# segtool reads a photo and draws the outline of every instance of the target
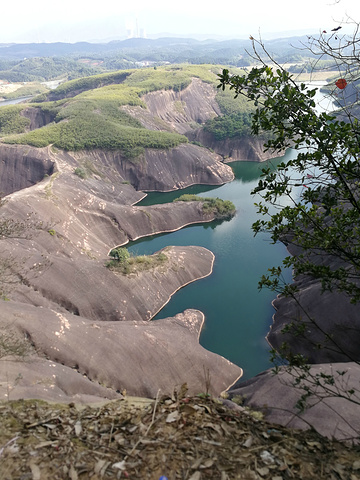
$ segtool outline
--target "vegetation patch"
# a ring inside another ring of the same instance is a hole
[[[223,140],[227,138],[233,138],[250,135],[251,133],[251,125],[252,123],[251,114],[246,112],[240,112],[214,118],[207,121],[204,127],[204,130],[212,134],[216,140]]]
[[[125,274],[138,273],[138,272],[150,270],[163,265],[169,260],[165,253],[161,252],[151,255],[132,256],[126,247],[118,247],[111,250],[109,254],[112,260],[108,261],[106,265],[109,269],[119,273]]]
[[[56,99],[62,99],[81,94],[95,95],[98,99],[98,95],[108,95],[108,92],[114,91],[118,92],[122,90],[124,94],[129,93],[139,104],[139,96],[143,95],[150,92],[164,89],[169,90],[180,91],[189,86],[193,78],[199,78],[207,83],[216,84],[217,80],[217,69],[212,65],[173,65],[155,69],[146,68],[130,70],[122,70],[115,72],[101,74],[73,80],[59,85],[56,89],[52,90],[48,96],[34,99],[34,101],[39,102],[49,98]],[[127,99],[124,104],[130,104]]]
[[[24,108],[24,106],[12,105],[14,106],[5,106],[0,108],[0,136],[3,136],[11,134],[16,134],[20,133],[25,132],[26,128],[30,126],[30,119],[24,117],[20,113]]]
[[[234,92],[228,89],[224,90],[219,89],[216,96],[216,100],[220,108],[221,112],[225,115],[231,115],[239,113],[251,113],[255,112],[255,107],[253,102],[241,96],[234,99]]]
[[[91,177],[95,175],[100,177],[104,177],[103,176],[98,170],[93,163],[88,157],[80,162],[81,166],[75,168],[74,173],[76,175],[82,179],[85,179]]]
[[[129,87],[122,85],[113,85],[101,88],[84,92],[69,100],[58,101],[57,105],[63,105],[67,108],[57,119],[68,118],[83,113],[83,111],[91,111],[96,110],[98,114],[124,122],[124,120],[136,122],[132,125],[141,127],[140,123],[132,117],[124,113],[120,108],[122,105],[139,106],[146,108],[145,103],[140,99],[141,91],[139,88]]]
[[[207,83],[216,85],[217,77],[211,70],[208,65],[172,65],[170,66],[155,69],[142,69],[136,70],[128,77],[124,83],[130,86],[140,86],[142,94],[159,90],[168,90],[181,91],[190,85],[194,77],[198,78]]]
[[[59,123],[53,123],[39,129],[17,136],[10,136],[3,140],[6,143],[17,144],[27,144],[36,147],[44,147],[52,144],[56,147],[66,150],[72,151],[90,149],[97,149],[122,150],[126,157],[136,156],[143,152],[143,148],[153,148],[166,149],[175,147],[182,143],[186,143],[187,139],[185,136],[169,132],[151,131],[144,128],[135,128],[131,126],[125,126],[113,121],[108,120],[102,116],[89,113],[87,117],[75,118]],[[132,154],[135,148],[136,155]]]
[[[13,83],[18,82],[34,82],[44,81],[66,76],[70,74],[72,78],[88,76],[99,72],[99,68],[90,67],[79,63],[73,59],[59,56],[43,57],[26,58],[19,62],[17,60],[4,62],[0,62],[0,78]]]
[[[185,102],[181,101],[176,101],[174,104],[175,111],[180,114],[183,115],[185,114]]]
[[[135,119],[121,109],[122,105],[136,105],[145,106],[140,98],[141,89],[122,85],[112,85],[84,92],[71,99],[65,99],[57,101],[36,104],[44,113],[52,115],[56,121],[43,127],[21,135],[12,135],[23,132],[29,124],[29,120],[21,117],[20,112],[23,107],[12,106],[8,108],[4,107],[2,114],[4,126],[1,130],[1,119],[0,122],[0,131],[9,136],[3,140],[7,143],[28,144],[37,147],[44,147],[50,144],[65,150],[99,149],[122,150],[124,155],[129,158],[133,158],[143,153],[145,148],[156,148],[163,149],[172,148],[188,141],[185,136],[169,132],[147,130]]]
[[[83,91],[95,89],[105,86],[105,85],[122,83],[130,73],[132,71],[126,71],[122,70],[124,71],[120,71],[89,76],[83,78],[75,79],[60,85],[50,93],[52,97],[64,98],[66,96],[70,96],[72,93],[77,94]]]
[[[207,198],[202,197],[192,194],[185,194],[174,200],[175,201],[183,201],[187,202],[192,201],[199,201],[203,202],[203,210],[204,214],[214,214],[216,219],[223,219],[230,218],[234,216],[236,211],[235,205],[229,200],[223,200],[219,198],[205,197]]]

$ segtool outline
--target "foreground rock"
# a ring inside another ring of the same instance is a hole
[[[334,280],[331,290],[324,289],[320,280],[309,275],[298,274],[292,283],[295,288],[293,296],[279,296],[274,300],[273,305],[276,311],[273,317],[273,323],[267,338],[270,344],[279,351],[284,343],[293,355],[300,354],[311,364],[334,362],[360,362],[360,352],[358,347],[360,342],[360,313],[358,305],[350,302],[351,297],[337,288]],[[321,244],[315,252],[305,252],[291,242],[290,236],[287,248],[292,256],[304,255],[304,261],[309,261],[316,265],[329,267],[333,270],[343,268],[348,270],[352,267],[341,259],[341,255],[331,255],[321,250]],[[358,282],[357,275],[350,276],[349,281]],[[326,219],[331,228],[330,222],[331,216]]]
[[[0,323],[3,334],[8,337],[8,351],[12,343],[16,354],[22,348],[23,355],[13,359],[9,356],[3,358],[0,376],[0,399],[41,398],[59,401],[70,400],[88,402],[91,395],[96,402],[99,397],[112,398],[119,396],[114,393],[126,391],[129,395],[155,397],[158,391],[170,394],[176,385],[180,386],[186,382],[191,395],[202,391],[218,395],[242,375],[242,369],[218,355],[209,352],[199,345],[199,337],[204,321],[204,315],[196,310],[188,310],[171,318],[151,322],[127,321],[123,322],[93,321],[86,318],[13,302],[1,302]]]
[[[360,342],[360,318],[358,305],[351,304],[347,295],[334,291],[323,291],[320,282],[307,277],[297,278],[294,283],[299,289],[295,299],[288,297],[278,297],[273,303],[276,310],[272,327],[267,337],[268,341],[275,348],[279,350],[285,341],[293,353],[302,355],[311,363],[360,361],[360,352],[358,347]],[[293,334],[296,328],[288,330],[291,323],[301,329],[301,334]],[[302,324],[306,328],[301,328]]]
[[[230,399],[239,396],[244,405],[262,412],[268,421],[289,427],[305,429],[313,428],[322,435],[340,440],[359,441],[360,423],[360,396],[359,392],[360,380],[360,365],[353,363],[337,363],[333,364],[312,365],[307,381],[302,381],[296,385],[296,378],[299,373],[295,368],[291,374],[283,368],[277,375],[271,370],[264,372],[249,380],[238,385],[230,391]],[[306,392],[308,386],[315,393],[307,400],[307,408],[302,412],[296,407],[297,403]],[[334,378],[334,384],[327,382],[328,375]]]
[[[267,336],[270,345],[278,351],[292,356],[301,355],[309,365],[309,372],[299,369],[293,368],[290,373],[284,369],[279,376],[266,372],[239,386],[238,393],[246,397],[245,403],[265,409],[268,420],[300,428],[311,426],[324,435],[343,440],[359,437],[360,429],[359,417],[360,411],[360,367],[358,363],[360,359],[359,345],[360,339],[360,318],[358,305],[351,304],[349,297],[335,288],[331,291],[323,289],[320,280],[302,274],[295,277],[293,285],[296,289],[293,296],[280,296],[274,300],[275,313],[270,331]],[[321,252],[320,247],[316,252],[307,252],[305,257],[315,264],[328,265],[332,268],[348,267],[337,258]],[[300,414],[296,406],[297,402],[303,403],[302,394],[311,393],[308,403],[310,407]],[[304,252],[290,241],[288,245],[289,252],[294,256]]]

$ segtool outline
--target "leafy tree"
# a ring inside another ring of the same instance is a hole
[[[109,256],[120,263],[126,263],[130,257],[130,253],[128,252],[127,248],[123,247],[118,247],[113,249],[112,249],[109,254]]]
[[[290,74],[269,56],[263,43],[252,38],[255,61],[259,64],[246,75],[232,75],[225,69],[220,76],[220,88],[230,87],[236,97],[243,96],[253,103],[256,109],[252,117],[252,131],[255,135],[266,131],[269,135],[265,148],[281,153],[290,146],[298,152],[296,158],[278,166],[277,172],[266,167],[254,192],[263,198],[257,205],[258,211],[262,216],[253,226],[254,233],[269,232],[274,243],[280,241],[286,244],[294,254],[285,258],[282,266],[273,267],[260,281],[260,287],[266,286],[283,295],[292,297],[304,314],[301,319],[296,319],[282,331],[292,343],[281,345],[277,352],[293,371],[296,385],[304,388],[303,401],[316,392],[320,384],[330,396],[340,396],[360,404],[358,397],[354,398],[354,392],[340,391],[333,388],[335,380],[333,375],[311,376],[308,359],[301,353],[301,342],[305,340],[311,343],[314,328],[320,330],[322,341],[313,346],[318,349],[327,348],[331,353],[347,355],[348,360],[360,361],[360,356],[348,351],[337,340],[336,336],[323,329],[301,303],[301,297],[295,285],[286,283],[283,279],[284,268],[292,268],[296,278],[301,275],[321,283],[322,292],[328,291],[345,295],[350,303],[358,303],[360,299],[360,204],[359,193],[360,171],[359,163],[360,145],[360,125],[358,119],[359,105],[357,95],[349,96],[337,87],[334,79],[330,90],[341,109],[333,113],[324,112],[318,113],[315,100],[316,88],[309,88],[303,83],[298,84]],[[357,35],[359,25],[355,25],[354,37],[342,36],[332,32],[325,37],[325,32],[318,39],[310,38],[309,49],[321,59],[330,57],[337,64],[340,78],[345,78],[352,87],[352,91],[358,91],[359,79],[359,45],[360,39]],[[360,325],[355,325],[353,334],[359,335]],[[345,372],[336,372],[342,377]],[[309,325],[313,328],[308,335]]]

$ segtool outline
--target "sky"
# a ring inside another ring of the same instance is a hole
[[[330,30],[349,17],[360,23],[358,0],[305,0],[293,2],[289,0],[229,0],[225,2],[206,0],[184,0],[178,1],[156,0],[61,0],[57,2],[49,0],[3,0],[1,8],[0,27],[0,43],[27,42],[49,42],[106,41],[125,38],[132,32],[132,36],[146,36],[153,38],[166,34],[196,38],[247,38],[250,34],[258,39],[260,33],[263,39],[294,35],[313,34],[323,30]]]

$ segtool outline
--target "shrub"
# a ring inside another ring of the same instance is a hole
[[[165,263],[169,258],[162,252],[153,255],[149,255],[131,256],[127,249],[123,247],[118,247],[110,251],[109,256],[114,259],[110,261],[105,265],[110,269],[123,274],[137,273],[143,271],[149,270],[159,266]]]
[[[236,210],[234,205],[231,201],[227,200],[223,200],[219,198],[206,198],[203,205],[203,209],[204,213],[214,213],[216,218],[219,219],[230,218],[234,215]]]
[[[130,257],[130,253],[128,252],[127,248],[123,247],[118,247],[116,248],[111,250],[109,254],[109,256],[113,259],[117,261],[121,264],[125,264]]]
[[[236,211],[235,205],[231,201],[227,200],[223,200],[217,197],[217,198],[208,197],[204,198],[193,194],[185,194],[174,200],[175,201],[183,201],[187,202],[192,201],[199,201],[203,202],[203,210],[204,214],[209,214],[214,213],[216,219],[221,219],[230,218],[234,216]]]
[[[174,200],[174,202],[181,201],[187,202],[194,201],[204,201],[204,198],[194,194],[184,194]]]
[[[85,169],[80,167],[76,167],[74,171],[75,175],[76,175],[82,179],[86,179],[87,177],[87,175]]]

